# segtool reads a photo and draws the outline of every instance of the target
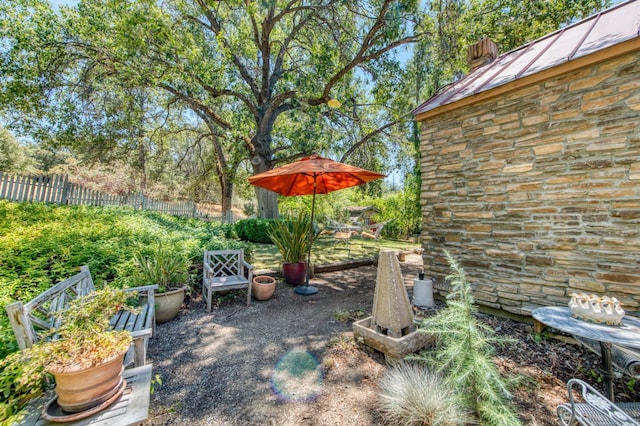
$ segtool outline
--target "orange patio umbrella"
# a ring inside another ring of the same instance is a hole
[[[285,196],[308,195],[313,195],[311,213],[311,226],[313,226],[316,194],[323,194],[359,185],[385,177],[385,175],[342,163],[316,155],[312,155],[281,167],[277,168],[249,177],[250,184],[264,188]],[[306,281],[305,286],[296,287],[296,294],[309,295],[317,293],[317,288],[309,286],[311,244],[310,242],[307,263]],[[313,232],[311,229],[310,236],[311,241]]]

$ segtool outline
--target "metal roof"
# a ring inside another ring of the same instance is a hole
[[[415,116],[526,77],[602,50],[640,36],[640,0],[631,0],[610,8],[511,51],[503,54],[490,63],[480,67],[435,95],[413,111]]]

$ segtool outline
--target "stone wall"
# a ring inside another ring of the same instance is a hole
[[[442,251],[447,250],[460,261],[475,289],[478,304],[526,316],[537,306],[566,305],[572,291],[612,295],[620,299],[628,312],[640,309],[640,52],[585,68],[475,104],[429,118],[421,123],[421,152],[423,233],[425,276],[434,278],[437,292],[446,293],[445,276],[450,272]]]

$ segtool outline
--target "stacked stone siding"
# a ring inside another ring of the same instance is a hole
[[[573,291],[612,295],[621,300],[628,311],[640,310],[640,52],[588,67],[490,99],[425,119],[421,124],[421,151],[423,234],[425,274],[434,278],[436,291],[446,294],[445,276],[450,272],[442,251],[447,249],[461,262],[475,288],[476,301],[483,305],[525,316],[538,306],[565,305]]]

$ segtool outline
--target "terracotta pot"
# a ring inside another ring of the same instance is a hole
[[[179,289],[162,293],[155,293],[155,313],[156,323],[165,323],[175,318],[179,312],[184,300],[186,287],[184,287]]]
[[[305,283],[306,279],[306,262],[299,262],[295,263],[285,263],[282,265],[283,275],[286,282],[290,285],[301,285]]]
[[[276,280],[269,276],[257,276],[253,278],[252,289],[252,294],[256,300],[264,301],[271,298],[275,290],[276,286]]]
[[[55,390],[58,396],[57,402],[64,411],[70,413],[75,413],[87,410],[102,403],[117,393],[122,384],[123,361],[126,350],[115,358],[103,364],[78,371],[65,372],[49,371],[54,377],[56,385]]]

